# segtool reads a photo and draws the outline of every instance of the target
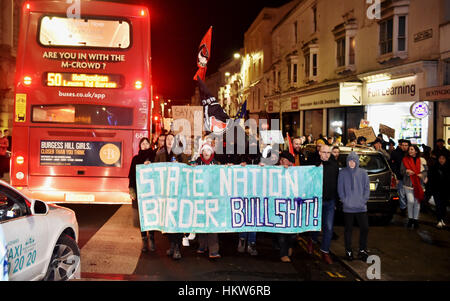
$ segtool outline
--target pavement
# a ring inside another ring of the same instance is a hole
[[[450,226],[440,230],[435,227],[437,222],[433,212],[421,212],[419,219],[419,229],[406,229],[407,218],[396,214],[390,224],[386,226],[369,223],[368,249],[370,255],[379,256],[368,263],[357,260],[350,261],[345,260],[344,229],[343,225],[334,225],[334,232],[340,236],[338,240],[332,241],[331,248],[334,258],[349,268],[363,280],[400,281],[450,281]],[[354,253],[356,253],[359,240],[359,228],[354,226],[352,240]],[[368,279],[368,274],[372,278],[376,262],[379,261],[380,279]]]

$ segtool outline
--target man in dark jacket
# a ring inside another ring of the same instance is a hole
[[[392,170],[395,174],[397,179],[397,189],[399,197],[399,205],[402,216],[406,215],[406,197],[403,186],[403,180],[402,182],[403,177],[400,172],[400,168],[403,158],[408,150],[410,143],[408,140],[400,139],[399,141],[399,145],[396,150],[393,151],[391,155],[390,164]]]
[[[333,233],[333,228],[335,208],[335,204],[338,199],[337,184],[338,183],[339,167],[336,160],[330,160],[331,152],[330,146],[322,144],[319,150],[320,161],[317,161],[316,166],[323,166],[323,174],[322,217],[322,232],[323,232],[320,250],[324,261],[329,264],[333,263],[329,254],[329,250]],[[317,242],[318,236],[318,232],[312,232],[311,237],[308,243],[307,247],[309,255],[313,253],[313,240]]]

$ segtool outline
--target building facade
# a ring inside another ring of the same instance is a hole
[[[361,127],[371,126],[376,136],[382,127],[389,127],[394,140],[405,138],[416,144],[434,145],[435,139],[450,136],[449,99],[449,42],[450,33],[448,0],[386,0],[376,1],[348,0],[339,2],[332,0],[303,0],[290,2],[281,9],[263,9],[244,36],[244,51],[241,59],[240,84],[239,89],[229,90],[241,95],[236,99],[247,100],[251,118],[263,116],[279,120],[283,135],[297,136],[310,134],[316,138],[320,135],[335,137],[345,143],[355,136],[355,131]],[[424,97],[427,92],[433,96]]]

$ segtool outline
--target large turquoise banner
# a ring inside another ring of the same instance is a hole
[[[207,233],[252,232],[297,233],[309,231],[320,231],[321,226],[323,168],[312,166],[296,167],[266,166],[262,167],[253,165],[239,166],[210,165],[206,166],[193,166],[177,163],[155,163],[147,165],[138,165],[136,173],[140,222],[142,231],[156,230],[168,233]]]

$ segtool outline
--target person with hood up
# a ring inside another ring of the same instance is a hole
[[[128,178],[129,178],[129,191],[130,197],[132,201],[132,206],[135,220],[138,220],[138,208],[137,195],[136,172],[136,166],[140,164],[148,164],[154,161],[155,155],[151,147],[150,140],[145,137],[140,140],[139,145],[139,151],[137,155],[132,158],[132,161],[130,166]],[[142,252],[146,252],[150,249],[151,251],[155,251],[154,230],[149,232],[145,231],[141,233],[142,241],[143,243]],[[146,235],[149,234],[149,237]]]
[[[338,193],[343,206],[345,228],[344,235],[347,260],[353,260],[352,243],[352,237],[353,225],[355,218],[357,221],[360,229],[359,248],[358,258],[366,262],[368,256],[367,247],[368,229],[367,203],[370,193],[370,182],[367,171],[359,167],[359,157],[355,152],[351,152],[347,158],[347,167],[342,169],[339,173],[338,182]]]

